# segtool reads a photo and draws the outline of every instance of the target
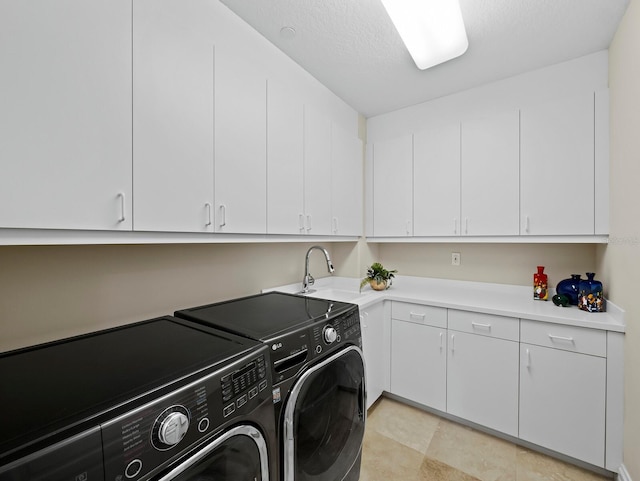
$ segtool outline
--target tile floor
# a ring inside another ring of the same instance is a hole
[[[602,481],[610,479],[494,437],[387,398],[382,398],[369,410],[363,450],[360,481]]]

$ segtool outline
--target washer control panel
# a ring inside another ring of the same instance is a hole
[[[278,385],[288,379],[294,378],[306,364],[330,351],[340,348],[343,344],[348,343],[362,347],[361,338],[359,310],[357,305],[353,305],[353,307],[339,314],[305,325],[294,331],[275,337],[268,342],[271,349],[272,371],[273,384]]]
[[[320,355],[328,350],[338,346],[347,342],[361,347],[361,334],[359,312],[358,308],[356,307],[323,323],[319,323],[311,328],[312,332],[311,335],[314,347],[313,352],[313,357]]]
[[[104,446],[105,480],[116,481],[137,480],[156,473],[161,467],[230,422],[236,417],[246,415],[267,400],[271,403],[271,377],[267,367],[269,351],[266,345],[219,370],[212,368],[200,378],[143,405],[101,426]]]

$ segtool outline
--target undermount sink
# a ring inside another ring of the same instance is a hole
[[[321,298],[331,300],[346,302],[352,302],[357,299],[362,295],[359,291],[354,291],[344,290],[332,288],[320,288],[308,293],[303,294],[310,297]]]

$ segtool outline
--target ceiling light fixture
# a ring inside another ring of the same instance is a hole
[[[422,70],[426,69],[462,55],[468,49],[468,41],[458,0],[381,0],[384,6],[418,68]]]

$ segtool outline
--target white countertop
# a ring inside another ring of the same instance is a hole
[[[606,301],[607,312],[599,313],[591,313],[583,311],[574,306],[562,308],[554,305],[551,298],[554,293],[550,292],[548,301],[533,301],[533,287],[405,276],[397,276],[389,289],[379,292],[371,290],[368,285],[359,292],[360,279],[340,277],[327,277],[317,280],[312,289],[316,290],[311,296],[321,297],[358,304],[361,309],[386,300],[418,303],[432,306],[463,310],[591,328],[620,332],[625,332],[624,311],[613,303]],[[263,293],[274,290],[290,293],[300,292],[301,283],[264,289]]]

